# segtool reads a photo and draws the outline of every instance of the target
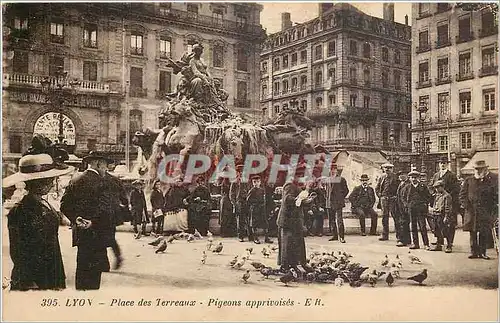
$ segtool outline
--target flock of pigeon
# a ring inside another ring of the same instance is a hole
[[[246,270],[241,279],[245,284],[251,279],[251,270],[243,267],[248,264],[265,279],[271,276],[277,276],[276,282],[280,282],[287,286],[290,282],[323,283],[332,283],[336,286],[347,284],[352,287],[359,287],[366,283],[373,287],[380,281],[384,281],[389,286],[393,286],[397,280],[402,278],[400,272],[403,267],[403,260],[397,255],[391,260],[387,254],[376,268],[364,266],[351,260],[352,255],[341,251],[322,252],[314,251],[310,254],[306,264],[297,266],[286,271],[278,268],[273,268],[253,259],[256,255],[253,247],[248,247],[243,255],[235,255],[228,265],[229,268],[236,270]],[[160,236],[147,244],[157,247],[155,253],[165,253],[169,244],[177,240],[185,240],[189,243],[198,240],[204,239],[199,232],[192,234],[183,232],[166,237]],[[208,253],[221,254],[224,248],[223,242],[215,242],[212,232],[208,232],[206,250],[202,250],[201,261],[202,265],[206,264]],[[420,273],[406,278],[422,285],[427,278],[427,269],[423,269]],[[277,252],[277,246],[270,245],[261,249],[262,258],[270,258],[271,254]],[[408,256],[410,265],[422,265],[422,261],[410,252]]]

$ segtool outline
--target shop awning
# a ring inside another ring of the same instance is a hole
[[[498,151],[479,151],[481,152],[476,152],[475,154],[469,161],[461,170],[462,174],[472,174],[474,171],[474,165],[476,161],[483,160],[485,161],[488,166],[489,164],[489,170],[494,171],[492,172],[498,173]]]
[[[374,163],[380,166],[381,165],[385,163],[388,163],[388,160],[379,152],[368,152],[352,151],[348,153],[351,154],[353,158],[358,159],[361,161],[369,162]]]

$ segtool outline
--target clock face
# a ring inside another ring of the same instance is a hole
[[[58,142],[59,128],[59,113],[54,112],[50,112],[43,115],[36,121],[33,132],[35,134],[39,134],[43,135],[47,137],[53,142]],[[72,146],[76,145],[76,137],[75,128],[74,124],[70,118],[63,114],[63,128],[64,140],[67,145]]]

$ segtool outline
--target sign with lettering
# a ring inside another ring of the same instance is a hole
[[[105,107],[109,105],[108,97],[105,97],[93,95],[84,95],[76,95],[72,98],[67,98],[65,105],[70,106],[75,106],[91,108],[100,108]],[[13,101],[21,102],[38,103],[45,104],[50,102],[46,95],[40,92],[16,91],[9,91],[9,99]]]
[[[60,123],[60,114],[55,112],[50,112],[43,115],[36,121],[33,132],[35,134],[39,134],[43,135],[47,137],[53,142],[58,142],[59,131]],[[76,143],[76,133],[74,124],[70,118],[63,114],[62,116],[63,128],[64,141],[67,145],[74,146]]]
[[[98,143],[100,144],[96,144],[94,150],[101,152],[114,153],[124,153],[125,151],[125,145],[121,144],[114,144]]]

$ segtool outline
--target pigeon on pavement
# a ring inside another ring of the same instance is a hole
[[[407,280],[412,280],[419,283],[421,285],[426,278],[427,280],[428,274],[427,269],[423,269],[423,271],[422,272],[418,274],[407,278]]]

